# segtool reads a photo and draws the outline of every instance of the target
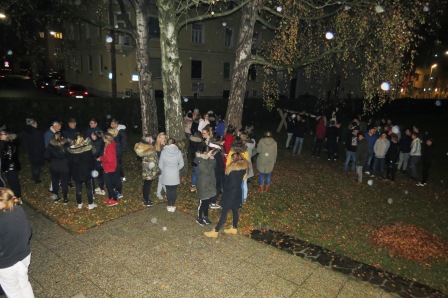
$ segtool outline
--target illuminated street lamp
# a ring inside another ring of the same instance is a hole
[[[437,64],[433,64],[430,69],[430,73],[429,80],[433,79],[432,78],[432,72],[435,67],[437,67]]]
[[[6,19],[7,17],[5,14],[0,12],[0,19]]]

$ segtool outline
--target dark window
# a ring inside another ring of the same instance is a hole
[[[224,99],[228,99],[230,96],[230,90],[223,90],[223,97]]]
[[[253,65],[251,65],[248,72],[248,78],[249,80],[254,81],[256,80],[256,67]]]
[[[230,63],[226,62],[224,62],[223,76],[224,80],[229,80],[231,75],[231,68]]]
[[[194,79],[201,79],[202,77],[202,61],[194,60],[192,60],[191,63],[191,78]]]
[[[154,78],[158,79],[162,77],[161,71],[162,73],[161,66],[161,58],[150,58],[149,60],[149,64],[150,70],[152,74],[152,78]]]
[[[160,37],[160,29],[159,22],[158,18],[150,17],[149,20],[149,34],[150,38],[159,39]]]

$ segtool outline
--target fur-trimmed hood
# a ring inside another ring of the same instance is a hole
[[[247,151],[247,147],[244,143],[242,146],[236,145],[238,144],[233,143],[230,148],[230,150],[235,151],[233,152],[243,153]]]
[[[198,142],[202,142],[204,140],[200,137],[196,137],[193,135],[192,134],[189,138],[190,141],[198,143]]]
[[[235,163],[231,163],[227,166],[225,171],[226,175],[233,171],[246,170],[246,171],[250,169],[250,165],[249,162],[244,159],[242,160],[240,160]]]
[[[60,144],[58,141],[53,138],[51,139],[50,140],[49,144],[53,146],[60,146],[60,145],[64,146],[67,142],[67,140],[63,139]]]
[[[76,145],[72,145],[67,149],[68,151],[69,152],[73,154],[78,154],[89,151],[93,151],[91,152],[94,153],[96,152],[92,152],[95,150],[91,143],[90,139],[86,138],[81,144]]]
[[[136,143],[134,147],[134,150],[137,155],[137,156],[142,157],[148,156],[155,151],[155,147],[150,144],[142,142],[138,142],[140,143]]]

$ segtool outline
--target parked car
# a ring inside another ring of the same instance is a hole
[[[83,98],[88,97],[89,94],[85,87],[81,85],[77,84],[71,84],[66,88],[64,88],[63,95],[73,98]]]
[[[68,87],[68,82],[61,80],[55,79],[51,81],[51,82],[49,85],[49,89],[47,89],[51,92],[53,92],[59,95],[64,91],[64,89]]]
[[[7,68],[3,68],[1,69],[0,70],[0,77],[1,79],[5,79],[8,75],[12,74],[12,70]]]
[[[36,88],[41,89],[43,90],[48,89],[49,85],[53,79],[53,77],[49,76],[42,76],[44,77],[39,77],[34,80],[34,85]]]

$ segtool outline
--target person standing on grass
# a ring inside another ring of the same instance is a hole
[[[32,177],[35,183],[41,183],[41,169],[45,162],[44,154],[45,150],[45,146],[44,135],[38,128],[38,124],[34,119],[28,118],[26,122],[27,127],[21,135],[21,143],[26,150],[31,167]]]
[[[197,164],[195,163],[196,153],[196,152],[200,152],[203,151],[206,146],[204,141],[201,136],[199,132],[194,133],[196,134],[190,136],[189,139],[189,149],[191,164],[193,171],[192,179],[190,188],[190,192],[195,192],[197,191],[196,182],[197,184],[198,174]]]
[[[287,149],[291,148],[292,146],[290,147],[290,144],[293,137],[293,133],[295,129],[295,127],[297,123],[296,114],[291,114],[286,118],[287,124],[287,135],[286,146],[285,148]]]
[[[328,160],[331,160],[336,161],[338,154],[339,134],[339,130],[336,125],[336,121],[331,119],[330,124],[330,125],[327,130],[326,135],[327,154]]]
[[[404,134],[400,139],[398,143],[400,151],[399,158],[399,160],[397,170],[403,172],[401,173],[405,174],[408,166],[408,163],[410,156],[411,143],[412,143],[411,133],[410,129],[406,129]]]
[[[117,205],[118,201],[116,189],[119,188],[121,189],[121,183],[119,175],[116,171],[117,171],[117,167],[116,144],[113,135],[106,133],[103,137],[105,144],[104,152],[102,156],[98,157],[97,160],[101,162],[104,170],[104,177],[108,195],[108,198],[102,201],[109,207]]]
[[[302,115],[299,114],[297,117],[297,122],[293,133],[294,145],[292,155],[296,155],[294,154],[300,155],[301,153],[304,141],[304,137],[306,130],[306,121],[305,117],[306,117],[304,114]]]
[[[232,144],[231,148],[229,152],[229,156],[232,156],[232,154],[237,152],[240,153],[248,162],[250,159],[249,152],[248,152],[246,144],[240,136],[236,136]],[[247,191],[248,193],[247,186],[247,175],[245,175],[242,182],[241,189],[242,202],[244,202],[247,196]],[[227,159],[227,163],[226,168],[231,161],[231,159]]]
[[[96,160],[103,154],[105,145],[103,138],[103,131],[95,131],[90,135],[91,143],[94,148],[93,152],[94,152],[95,165],[95,169],[98,173],[98,177],[92,177],[92,188],[95,194],[100,195],[106,195],[104,188],[105,185],[104,180],[104,170],[100,161]],[[95,181],[98,183],[98,187],[95,189]]]
[[[177,147],[175,139],[169,138],[166,142],[159,159],[159,167],[162,171],[161,178],[161,183],[166,187],[167,205],[167,212],[175,212],[176,208],[175,205],[177,197],[177,187],[180,183],[180,170],[184,167],[184,162],[182,154],[178,147]]]
[[[209,146],[209,147],[214,149],[213,155],[215,156],[216,165],[215,168],[216,190],[216,195],[210,198],[209,203],[210,203],[209,207],[212,209],[217,209],[221,208],[221,206],[217,204],[217,200],[220,194],[221,195],[222,194],[222,190],[224,173],[224,161],[222,157],[222,145],[223,141],[220,142],[218,138],[212,138],[211,142]]]
[[[359,127],[355,126],[353,126],[351,131],[347,137],[345,144],[346,148],[346,159],[345,159],[343,171],[346,172],[348,171],[348,166],[350,162],[351,161],[352,161],[352,165],[351,167],[352,171],[355,171],[356,157],[357,146]]]
[[[68,193],[69,171],[69,155],[66,148],[67,146],[67,142],[63,137],[61,132],[56,132],[50,142],[45,152],[45,157],[50,163],[50,171],[52,190],[52,198],[54,203],[58,203],[60,201],[59,192],[59,187],[62,186],[63,200],[63,204],[68,204]]]
[[[259,182],[260,192],[268,192],[271,184],[271,174],[275,165],[277,157],[277,142],[272,138],[272,133],[268,131],[269,132],[265,132],[264,136],[259,142],[257,146],[257,151],[258,155],[257,160],[257,166],[259,177]]]
[[[155,143],[155,149],[157,153],[158,159],[160,160],[161,153],[163,149],[166,144],[167,138],[166,133],[162,132],[157,135],[157,137]],[[164,190],[166,195],[166,189],[164,185],[162,183],[161,176],[159,176],[156,193],[157,198],[161,200],[163,200],[162,193],[162,189]]]
[[[385,163],[386,171],[386,179],[390,179],[391,183],[395,183],[395,176],[397,167],[397,163],[400,153],[400,151],[398,143],[398,138],[395,134],[391,136],[390,146],[387,152],[386,157],[386,165]]]
[[[86,137],[90,137],[92,134],[93,133],[98,131],[102,131],[102,129],[98,126],[98,122],[96,118],[91,118],[89,122],[89,127],[86,131]]]
[[[57,121],[55,121],[51,124],[53,125],[44,133],[44,137],[45,147],[48,147],[50,141],[56,132],[59,132],[61,129],[61,123]]]
[[[378,138],[377,127],[372,124],[368,127],[368,131],[364,134],[366,139],[369,146],[369,155],[363,170],[364,170],[365,174],[369,175],[372,173],[373,175],[373,169],[374,151],[374,147],[375,143]]]
[[[224,145],[223,143],[224,151],[223,157],[224,161],[224,165],[228,164],[227,163],[227,157],[229,153],[235,137],[235,128],[231,125],[230,124],[227,128],[226,135],[225,133],[224,140]]]
[[[215,175],[216,161],[213,154],[214,149],[209,151],[200,151],[196,152],[196,156],[194,160],[197,165],[197,171],[198,175],[197,184],[197,195],[199,200],[198,209],[198,216],[196,222],[202,226],[212,224],[208,217],[209,205],[210,204],[209,199],[216,196],[216,179]]]
[[[421,156],[422,158],[422,178],[421,182],[417,183],[417,186],[426,186],[427,184],[428,179],[429,175],[429,171],[431,166],[433,155],[433,141],[432,137],[428,137],[423,147]]]
[[[68,149],[70,156],[69,164],[72,177],[75,183],[76,191],[76,200],[78,209],[82,209],[83,205],[82,200],[82,184],[85,184],[88,200],[88,209],[91,210],[98,206],[93,202],[92,175],[92,172],[94,168],[94,158],[93,147],[90,142],[90,139],[85,139],[82,134],[77,133],[72,145]]]
[[[29,241],[31,236],[31,226],[23,209],[19,204],[20,200],[9,188],[0,188],[0,284],[7,297],[34,298],[33,290],[28,278],[28,269],[31,257],[31,253],[29,245]]]
[[[21,194],[21,185],[19,175],[21,169],[21,165],[19,161],[18,153],[18,140],[16,134],[12,134],[5,130],[0,130],[0,144],[1,172],[4,172],[9,185],[12,190],[20,200]]]
[[[244,144],[248,153],[248,160],[250,165],[250,169],[247,174],[244,180],[243,181],[242,192],[243,190],[243,196],[242,200],[243,204],[246,202],[248,195],[248,179],[254,177],[254,174],[252,162],[252,157],[254,156],[254,152],[256,152],[256,145],[254,140],[249,138],[249,135],[245,132],[240,132],[240,137]]]
[[[356,170],[358,178],[357,182],[358,186],[362,184],[363,174],[363,168],[367,160],[369,153],[369,146],[363,132],[358,132],[357,136],[358,138],[356,154]]]
[[[135,144],[134,149],[135,153],[142,159],[142,168],[143,186],[142,190],[143,198],[143,205],[147,207],[153,206],[154,204],[150,199],[150,190],[152,183],[152,181],[161,175],[161,172],[159,168],[158,163],[159,162],[157,152],[152,144],[154,139],[149,135],[143,137],[141,142]]]
[[[318,156],[316,157],[320,158],[321,152],[326,136],[326,117],[324,116],[318,116],[317,118],[316,116],[317,123],[316,127],[315,142],[313,150],[313,156]]]
[[[410,157],[411,177],[413,180],[417,180],[417,171],[418,163],[421,157],[421,141],[419,137],[419,132],[417,131],[413,131],[411,135],[412,140],[410,153]]]
[[[112,119],[111,122],[110,127],[117,130],[117,134],[115,137],[115,141],[117,144],[117,171],[122,182],[126,181],[126,178],[123,169],[123,165],[122,158],[127,148],[127,141],[126,126],[118,123],[120,122],[116,119]]]
[[[378,177],[384,178],[384,173],[385,159],[386,153],[387,153],[390,146],[390,142],[387,138],[388,134],[387,131],[383,130],[380,135],[380,138],[375,142],[374,149],[374,158],[375,156],[373,167],[373,173],[371,177],[377,176]]]
[[[223,195],[221,201],[222,210],[217,226],[212,230],[203,234],[207,237],[217,238],[219,234],[219,231],[223,226],[227,218],[227,213],[231,210],[233,214],[233,222],[232,227],[228,229],[224,229],[224,233],[234,235],[236,235],[238,227],[239,217],[238,209],[242,207],[241,196],[241,184],[243,179],[250,167],[249,162],[245,159],[241,153],[237,152],[228,157],[232,160],[226,168],[225,172],[223,188]]]

